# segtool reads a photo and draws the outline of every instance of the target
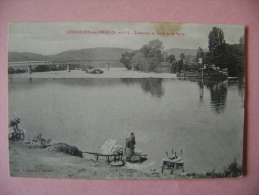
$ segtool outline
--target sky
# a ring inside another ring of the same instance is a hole
[[[165,49],[175,48],[188,49],[198,49],[199,46],[204,49],[208,49],[208,36],[213,27],[217,27],[223,30],[226,43],[233,44],[238,44],[240,39],[244,34],[244,25],[204,24],[193,24],[171,23],[139,23],[127,22],[125,23],[119,22],[114,23],[104,22],[40,22],[34,23],[9,23],[9,35],[8,50],[15,52],[28,52],[46,55],[58,54],[65,51],[99,47],[112,47],[119,48],[140,49],[145,44],[152,40],[157,39],[162,40]],[[104,31],[108,34],[101,34],[100,31]]]

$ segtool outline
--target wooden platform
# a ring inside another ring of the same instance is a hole
[[[185,163],[184,159],[180,157],[177,157],[173,159],[169,158],[162,159],[162,166],[161,170],[162,168],[161,172],[163,173],[164,169],[170,169],[171,171],[171,175],[175,170],[180,169],[182,169],[183,173],[184,171],[184,163]]]
[[[81,152],[84,153],[95,155],[94,156],[97,162],[99,159],[99,157],[104,157],[106,158],[105,162],[108,163],[120,161],[124,163],[123,154],[123,153],[107,154],[100,153],[90,152]]]

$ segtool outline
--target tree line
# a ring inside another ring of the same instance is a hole
[[[160,65],[163,60],[162,49],[163,51],[163,42],[157,39],[151,41],[147,44],[143,45],[139,50],[136,50],[131,52],[127,52],[123,53],[121,58],[120,61],[127,69],[132,70],[138,70],[147,72],[151,71],[155,71],[156,68]]]
[[[180,60],[177,61],[174,54],[169,55],[162,50],[164,49],[163,42],[158,39],[150,41],[149,43],[142,46],[139,50],[135,50],[131,52],[126,52],[122,54],[120,61],[127,69],[132,70],[137,70],[147,72],[155,72],[162,62],[168,62],[170,65],[170,72],[179,72],[185,69],[187,64],[189,64],[189,69],[196,67],[190,65],[207,64],[214,65],[222,69],[228,68],[228,72],[229,76],[243,76],[244,70],[244,34],[240,39],[238,44],[233,44],[233,45],[225,43],[224,32],[219,28],[213,27],[208,36],[208,51],[204,51],[202,48],[198,47],[196,56],[185,55],[184,53],[180,53]]]
[[[228,68],[228,72],[229,76],[233,76],[235,77],[239,76],[243,76],[244,72],[244,62],[245,58],[244,43],[244,35],[240,38],[239,43],[240,44],[235,44],[231,45],[226,43],[224,37],[224,33],[220,28],[214,27],[213,27],[212,31],[210,31],[208,38],[209,39],[208,46],[209,51],[208,52],[204,52],[200,47],[197,52],[196,59],[201,58],[204,64],[213,64],[221,69],[223,69]]]

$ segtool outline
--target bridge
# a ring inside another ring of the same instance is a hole
[[[28,73],[31,73],[33,69],[33,68],[43,66],[49,66],[51,70],[54,67],[61,70],[67,69],[70,73],[71,67],[75,67],[80,68],[81,68],[89,66],[97,67],[101,68],[100,67],[106,68],[108,71],[110,64],[111,64],[116,67],[121,67],[121,64],[119,60],[108,59],[101,59],[97,60],[65,60],[41,61],[22,61],[12,62],[8,62],[8,68],[17,69],[27,70]]]

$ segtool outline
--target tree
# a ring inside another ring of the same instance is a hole
[[[244,48],[240,45],[237,44],[233,45],[228,45],[227,43],[226,48],[227,46],[226,52],[223,59],[225,60],[224,64],[227,69],[228,67],[228,69],[229,76],[244,76],[239,73],[243,73],[244,67]]]
[[[148,47],[149,45],[152,49],[156,50],[160,50],[160,51],[164,49],[163,42],[158,39],[156,39],[151,41],[148,43]]]
[[[176,60],[175,55],[171,54],[172,55],[168,56],[167,61],[171,64],[171,68],[170,68],[172,73],[175,73],[176,72],[177,64]]]
[[[154,71],[159,64],[163,61],[163,57],[162,50],[164,48],[163,46],[163,42],[157,39],[151,41],[146,45],[142,46],[142,47],[140,50],[140,51],[144,56],[145,60],[142,60],[143,65],[142,63],[140,66],[140,70],[145,71]],[[146,66],[148,67],[143,67]]]
[[[140,52],[139,52],[131,59],[130,63],[131,63],[132,70],[138,70],[142,69],[143,71],[143,65],[146,64],[144,54]]]
[[[184,61],[185,56],[182,52],[180,55],[180,59],[177,64],[176,71],[177,72],[181,72],[183,69],[184,64],[183,59]]]
[[[165,52],[162,53],[163,57],[163,61],[165,62],[168,61],[168,54]]]
[[[211,32],[210,32],[208,37],[209,39],[209,51],[212,53],[214,53],[215,49],[225,43],[224,37],[224,33],[223,32],[220,28],[214,27],[213,28]]]
[[[199,62],[200,57],[201,58],[203,62],[205,55],[205,54],[202,48],[200,46],[197,50],[196,57],[195,55],[195,60],[193,61],[198,62]]]
[[[218,67],[222,68],[220,69],[228,68],[229,77],[230,76],[238,76],[243,72],[244,66],[244,36],[240,37],[239,44],[230,45],[230,44],[225,43],[223,30],[219,29],[220,28],[213,27],[212,31],[209,34],[209,52],[204,55],[204,58],[207,63],[214,64]]]
[[[223,31],[219,28],[215,27],[213,27],[211,32],[210,32],[208,37],[209,39],[209,47],[208,45],[209,51],[206,58],[207,59],[209,63],[214,64],[218,67],[223,68],[227,68],[227,57],[228,49],[227,44],[226,44],[224,39],[224,35]]]
[[[203,61],[204,64],[210,64],[214,63],[212,62],[213,60],[212,61],[212,56],[210,52],[204,52]]]
[[[175,63],[174,61],[171,67],[171,71],[172,73],[176,73],[178,69],[177,70],[178,66],[178,64],[175,60]]]
[[[163,59],[162,50],[164,48],[163,45],[162,41],[161,41],[157,39],[155,40],[150,41],[147,45],[142,46],[142,48],[140,50],[145,56],[146,57],[148,58],[155,57],[155,60],[159,62],[160,60],[160,63]]]
[[[183,60],[184,60],[185,56],[182,52],[180,55],[180,59]]]
[[[147,45],[143,45],[140,49],[140,51],[143,55],[144,54],[145,57],[151,57],[152,55],[151,50],[152,48],[151,47]]]
[[[189,65],[193,63],[195,60],[195,56],[191,55],[186,55],[185,58],[185,63]]]
[[[197,60],[199,58],[203,58],[204,56],[204,52],[202,48],[200,46],[197,50],[197,55],[196,53]]]
[[[134,51],[130,53],[127,52],[122,54],[122,56],[120,60],[120,62],[124,64],[124,65],[127,69],[131,69],[143,71],[155,71],[155,70],[159,64],[163,61],[164,57],[162,53],[163,48],[163,42],[157,39],[155,39],[144,45],[138,50]]]
[[[228,68],[228,72],[229,76],[241,76],[240,73],[242,73],[244,68],[244,50],[242,46],[238,44],[231,45],[229,44],[222,44],[222,45],[216,48],[215,52],[217,55],[214,54],[210,59],[216,66],[222,68],[220,69]]]
[[[173,63],[176,59],[174,55],[172,53],[169,57],[168,55],[167,61],[171,64],[173,64]]]
[[[152,71],[156,68],[157,64],[154,62],[153,58],[146,58],[143,53],[139,52],[132,58],[131,62],[132,70],[138,70],[146,72]]]
[[[132,69],[131,61],[133,57],[134,57],[137,52],[138,51],[135,51],[131,52],[127,52],[123,53],[121,58],[120,61],[128,70]]]

